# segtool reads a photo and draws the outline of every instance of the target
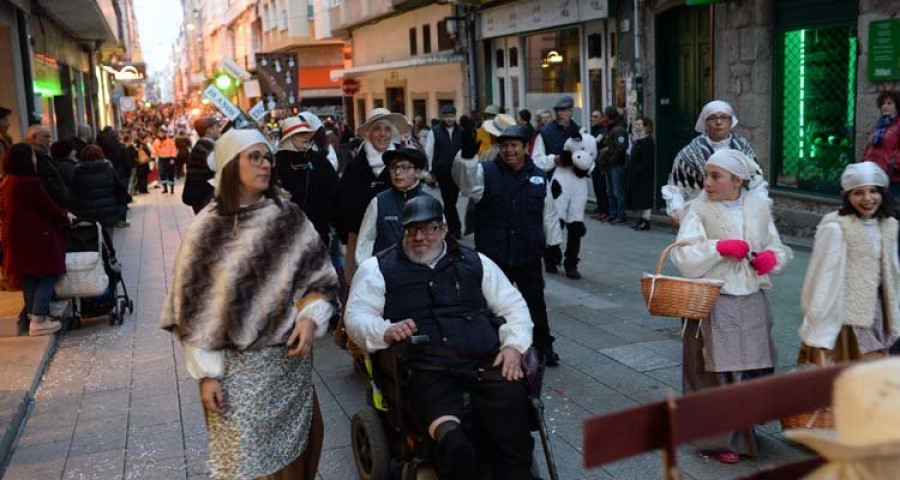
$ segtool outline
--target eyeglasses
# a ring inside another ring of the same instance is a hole
[[[707,117],[706,121],[709,122],[716,122],[720,121],[725,122],[729,122],[732,120],[732,116],[727,114],[722,114],[718,115],[711,115]]]
[[[389,167],[389,171],[393,173],[405,173],[416,168],[410,164],[396,164],[398,165],[393,165]]]
[[[433,235],[441,228],[442,224],[431,224],[433,225],[421,226],[416,227],[414,226],[404,228],[404,234],[408,236],[414,236],[421,233],[427,236]]]
[[[256,151],[249,153],[247,158],[250,165],[256,167],[260,167],[265,163],[269,165],[273,164],[273,158],[270,154],[266,154]]]

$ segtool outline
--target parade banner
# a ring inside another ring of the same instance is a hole
[[[260,53],[256,55],[257,76],[259,83],[261,95],[269,110],[276,108],[288,109],[299,106],[300,102],[298,73],[299,75],[299,63],[297,55],[293,53]]]
[[[240,109],[229,100],[215,85],[211,84],[203,91],[203,98],[209,99],[211,103],[217,107],[219,111],[223,113],[230,121],[234,121],[241,113]]]

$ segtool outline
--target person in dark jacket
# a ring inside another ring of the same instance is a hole
[[[102,149],[95,145],[88,145],[82,151],[79,162],[74,171],[72,194],[73,199],[72,212],[78,219],[87,219],[101,223],[103,227],[108,229],[115,226],[120,216],[120,205],[116,198],[117,178],[111,162],[105,159]]]
[[[193,124],[194,129],[200,137],[191,150],[187,163],[182,199],[183,203],[191,206],[195,214],[199,213],[212,199],[214,195],[214,189],[209,182],[215,174],[211,166],[215,164],[210,158],[214,156],[215,143],[220,135],[220,131],[217,120],[211,116],[203,116],[196,119]]]
[[[624,127],[615,124],[604,137],[605,148],[600,152],[601,164],[606,168],[607,192],[610,206],[609,217],[605,221],[611,223],[626,223],[626,210],[625,179],[627,159],[628,135]]]
[[[4,170],[6,175],[0,183],[0,221],[2,228],[3,271],[8,279],[14,278],[22,282],[25,312],[29,321],[29,336],[50,335],[61,328],[60,322],[49,319],[49,305],[58,276],[65,273],[65,248],[61,227],[67,223],[67,212],[55,203],[46,190],[36,170],[37,158],[34,149],[27,144],[21,143],[12,146],[5,158]]]
[[[299,116],[291,116],[281,123],[282,137],[275,159],[275,170],[277,179],[281,187],[290,193],[290,200],[301,208],[316,228],[325,245],[329,245],[331,216],[339,179],[333,165],[326,156],[330,146],[324,135],[316,135],[315,126],[310,124],[308,120]]]
[[[51,144],[51,154],[54,164],[62,179],[67,189],[71,190],[71,184],[75,167],[77,163],[76,156],[76,147],[73,141],[62,140]]]
[[[427,138],[425,149],[431,173],[437,181],[440,189],[446,219],[450,234],[457,238],[461,238],[461,223],[458,212],[457,205],[460,192],[452,177],[451,172],[453,161],[460,149],[460,129],[456,121],[456,108],[452,105],[446,105],[441,109],[442,121],[432,129],[430,134]]]
[[[175,141],[177,152],[175,164],[175,180],[180,179],[185,167],[189,162],[191,149],[191,141],[186,132],[182,130],[175,139]]]
[[[70,199],[69,192],[62,178],[54,165],[50,155],[50,147],[51,135],[49,129],[41,125],[33,125],[28,128],[26,136],[27,142],[34,150],[37,161],[36,166],[37,173],[43,183],[44,187],[56,204],[62,208],[67,208],[70,203]]]
[[[652,137],[653,129],[653,123],[649,118],[642,116],[636,119],[633,126],[633,139],[628,170],[628,205],[630,209],[639,211],[640,217],[633,228],[637,230],[650,230],[650,216],[654,198],[655,160],[655,144]]]
[[[526,301],[534,324],[534,346],[540,353],[548,366],[557,366],[559,358],[553,348],[554,338],[551,334],[544,295],[544,280],[541,267],[541,258],[545,244],[558,250],[561,242],[560,224],[545,172],[527,155],[528,131],[519,125],[508,127],[498,138],[500,152],[495,160],[482,163],[475,157],[478,149],[474,127],[468,117],[459,121],[463,129],[461,154],[454,163],[453,175],[461,191],[476,202],[475,243],[477,250],[493,260],[516,286]]]

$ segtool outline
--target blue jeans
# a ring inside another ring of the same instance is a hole
[[[619,164],[614,164],[609,167],[606,177],[608,201],[609,201],[609,215],[613,218],[624,218],[626,205],[625,190],[625,179],[626,167],[624,163]]]
[[[54,287],[59,276],[57,275],[48,275],[44,276],[25,276],[23,279],[23,293],[26,313],[37,316],[48,316],[50,302],[54,294]]]

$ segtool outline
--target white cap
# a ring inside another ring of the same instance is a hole
[[[240,153],[252,146],[259,144],[264,145],[267,150],[271,152],[271,147],[266,137],[258,129],[230,129],[217,140],[214,153],[216,161],[215,177],[209,182],[215,187],[217,191],[222,172],[227,165],[233,160],[238,157]]]
[[[861,186],[872,186],[887,187],[889,180],[887,174],[875,163],[867,161],[848,165],[841,176],[841,184],[842,190],[846,192]]]
[[[738,123],[738,119],[735,115],[732,106],[726,102],[719,100],[715,100],[704,105],[695,125],[695,131],[698,133],[706,133],[706,120],[711,115],[719,113],[723,113],[731,116],[732,118],[731,129],[734,129]]]
[[[707,161],[707,165],[715,165],[728,171],[740,178],[742,180],[750,180],[751,176],[756,172],[757,166],[755,162],[746,155],[738,150],[728,149],[721,149],[712,154]]]

